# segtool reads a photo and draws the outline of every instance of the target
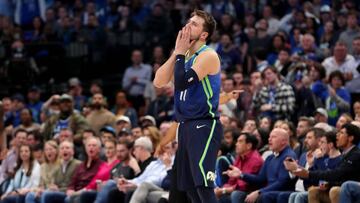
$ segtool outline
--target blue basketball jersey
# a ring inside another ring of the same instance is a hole
[[[218,73],[214,75],[208,75],[202,79],[199,83],[194,84],[187,89],[183,91],[175,90],[175,100],[174,98],[175,106],[175,112],[176,118],[178,122],[197,119],[205,119],[218,118],[219,116],[218,109],[219,97],[221,85],[220,68]],[[195,61],[197,56],[202,52],[211,48],[205,45],[204,44],[198,51],[185,62],[185,71],[188,71],[193,65]],[[207,68],[206,66],[201,68]]]

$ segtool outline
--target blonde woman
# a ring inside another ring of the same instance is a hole
[[[29,192],[26,196],[26,202],[29,203],[36,202],[36,199],[38,199],[43,191],[49,187],[52,183],[53,177],[55,172],[60,165],[59,156],[59,147],[58,145],[55,141],[51,140],[46,142],[44,147],[45,161],[41,166],[40,181],[39,187],[32,190],[34,192]]]
[[[143,129],[143,135],[147,137],[149,137],[152,142],[153,146],[153,149],[157,149],[156,148],[159,144],[162,137],[160,133],[160,132],[157,127],[152,126],[148,126]]]

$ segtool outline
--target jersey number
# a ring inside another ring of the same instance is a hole
[[[181,91],[180,94],[180,101],[185,101],[186,97],[187,90],[183,91]]]

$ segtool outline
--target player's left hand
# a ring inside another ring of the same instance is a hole
[[[179,55],[177,54],[185,55],[186,51],[195,43],[195,40],[191,40],[190,37],[190,27],[186,26],[184,27],[183,27],[181,31],[179,31],[176,41],[174,52],[174,54]]]
[[[253,192],[248,195],[247,196],[245,200],[246,203],[255,203],[259,196],[259,191],[257,190]]]

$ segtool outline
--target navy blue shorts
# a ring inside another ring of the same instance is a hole
[[[178,129],[178,148],[176,156],[177,156],[177,177],[179,190],[190,190],[199,186],[214,187],[215,175],[215,167],[217,155],[223,134],[222,126],[219,120],[190,120],[192,121],[181,122]]]

